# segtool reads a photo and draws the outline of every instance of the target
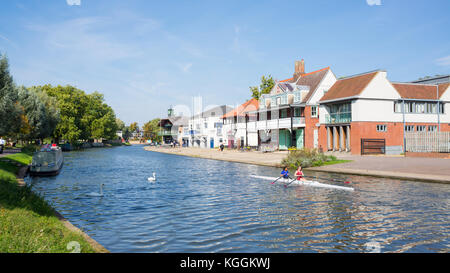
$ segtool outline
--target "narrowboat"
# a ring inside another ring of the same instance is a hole
[[[34,153],[29,171],[31,176],[53,176],[58,174],[62,168],[64,160],[61,148],[54,144],[52,145],[43,145],[41,149]]]

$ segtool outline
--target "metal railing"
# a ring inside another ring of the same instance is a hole
[[[406,144],[406,152],[431,152],[446,153],[450,153],[450,132],[405,132]]]
[[[325,119],[326,123],[330,124],[341,123],[349,123],[352,121],[352,117],[351,112],[347,113],[340,113],[330,114],[326,114]]]

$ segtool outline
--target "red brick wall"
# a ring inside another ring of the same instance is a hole
[[[403,146],[403,123],[399,122],[393,123],[395,122],[386,123],[388,122],[351,122],[351,154],[361,154],[361,139],[363,138],[386,139],[386,146]],[[377,132],[376,125],[387,125],[387,132]],[[406,123],[406,125],[426,125],[428,131],[428,125],[438,125],[435,123]],[[450,124],[441,124],[441,131],[450,131]]]
[[[308,148],[314,148],[314,130],[316,129],[320,129],[315,125],[319,122],[319,118],[312,118],[311,115],[311,106],[306,106],[304,111],[305,115],[305,147]],[[319,133],[319,146],[320,144],[320,131]],[[318,112],[318,108],[317,106],[317,110]]]

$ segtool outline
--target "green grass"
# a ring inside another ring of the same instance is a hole
[[[34,252],[43,253],[59,253],[72,252],[67,249],[67,244],[72,241],[79,242],[81,252],[95,252],[92,248],[80,234],[71,231],[64,226],[54,214],[54,209],[40,196],[33,192],[30,186],[19,187],[15,175],[20,167],[16,166],[16,162],[22,165],[30,164],[31,160],[30,154],[20,153],[0,158],[0,253],[30,253]]]
[[[323,162],[322,166],[331,165],[345,163],[351,162],[354,160],[341,160],[338,159],[330,161],[326,162]]]

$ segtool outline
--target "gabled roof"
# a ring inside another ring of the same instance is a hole
[[[201,113],[194,116],[194,118],[199,118],[215,117],[219,117],[225,113],[226,113],[232,109],[231,107],[225,105],[221,105],[207,110]]]
[[[259,108],[259,103],[257,99],[253,98],[240,105],[231,111],[222,116],[222,118],[226,118],[238,116],[244,116],[245,113],[258,110]]]
[[[296,85],[300,85],[309,86],[310,90],[303,100],[302,102],[307,102],[314,93],[321,82],[322,80],[330,69],[330,67],[327,67],[322,69],[305,74],[301,75],[296,82]]]
[[[399,94],[400,94],[401,98],[408,99],[418,99],[435,100],[441,97],[443,93],[447,90],[450,85],[450,83],[447,83],[439,85],[439,90],[437,85],[422,84],[408,83],[392,83],[392,84]]]
[[[321,99],[321,102],[325,101],[341,99],[352,97],[359,95],[363,91],[376,75],[380,71],[375,71],[364,74],[348,77],[337,81],[325,94]]]

